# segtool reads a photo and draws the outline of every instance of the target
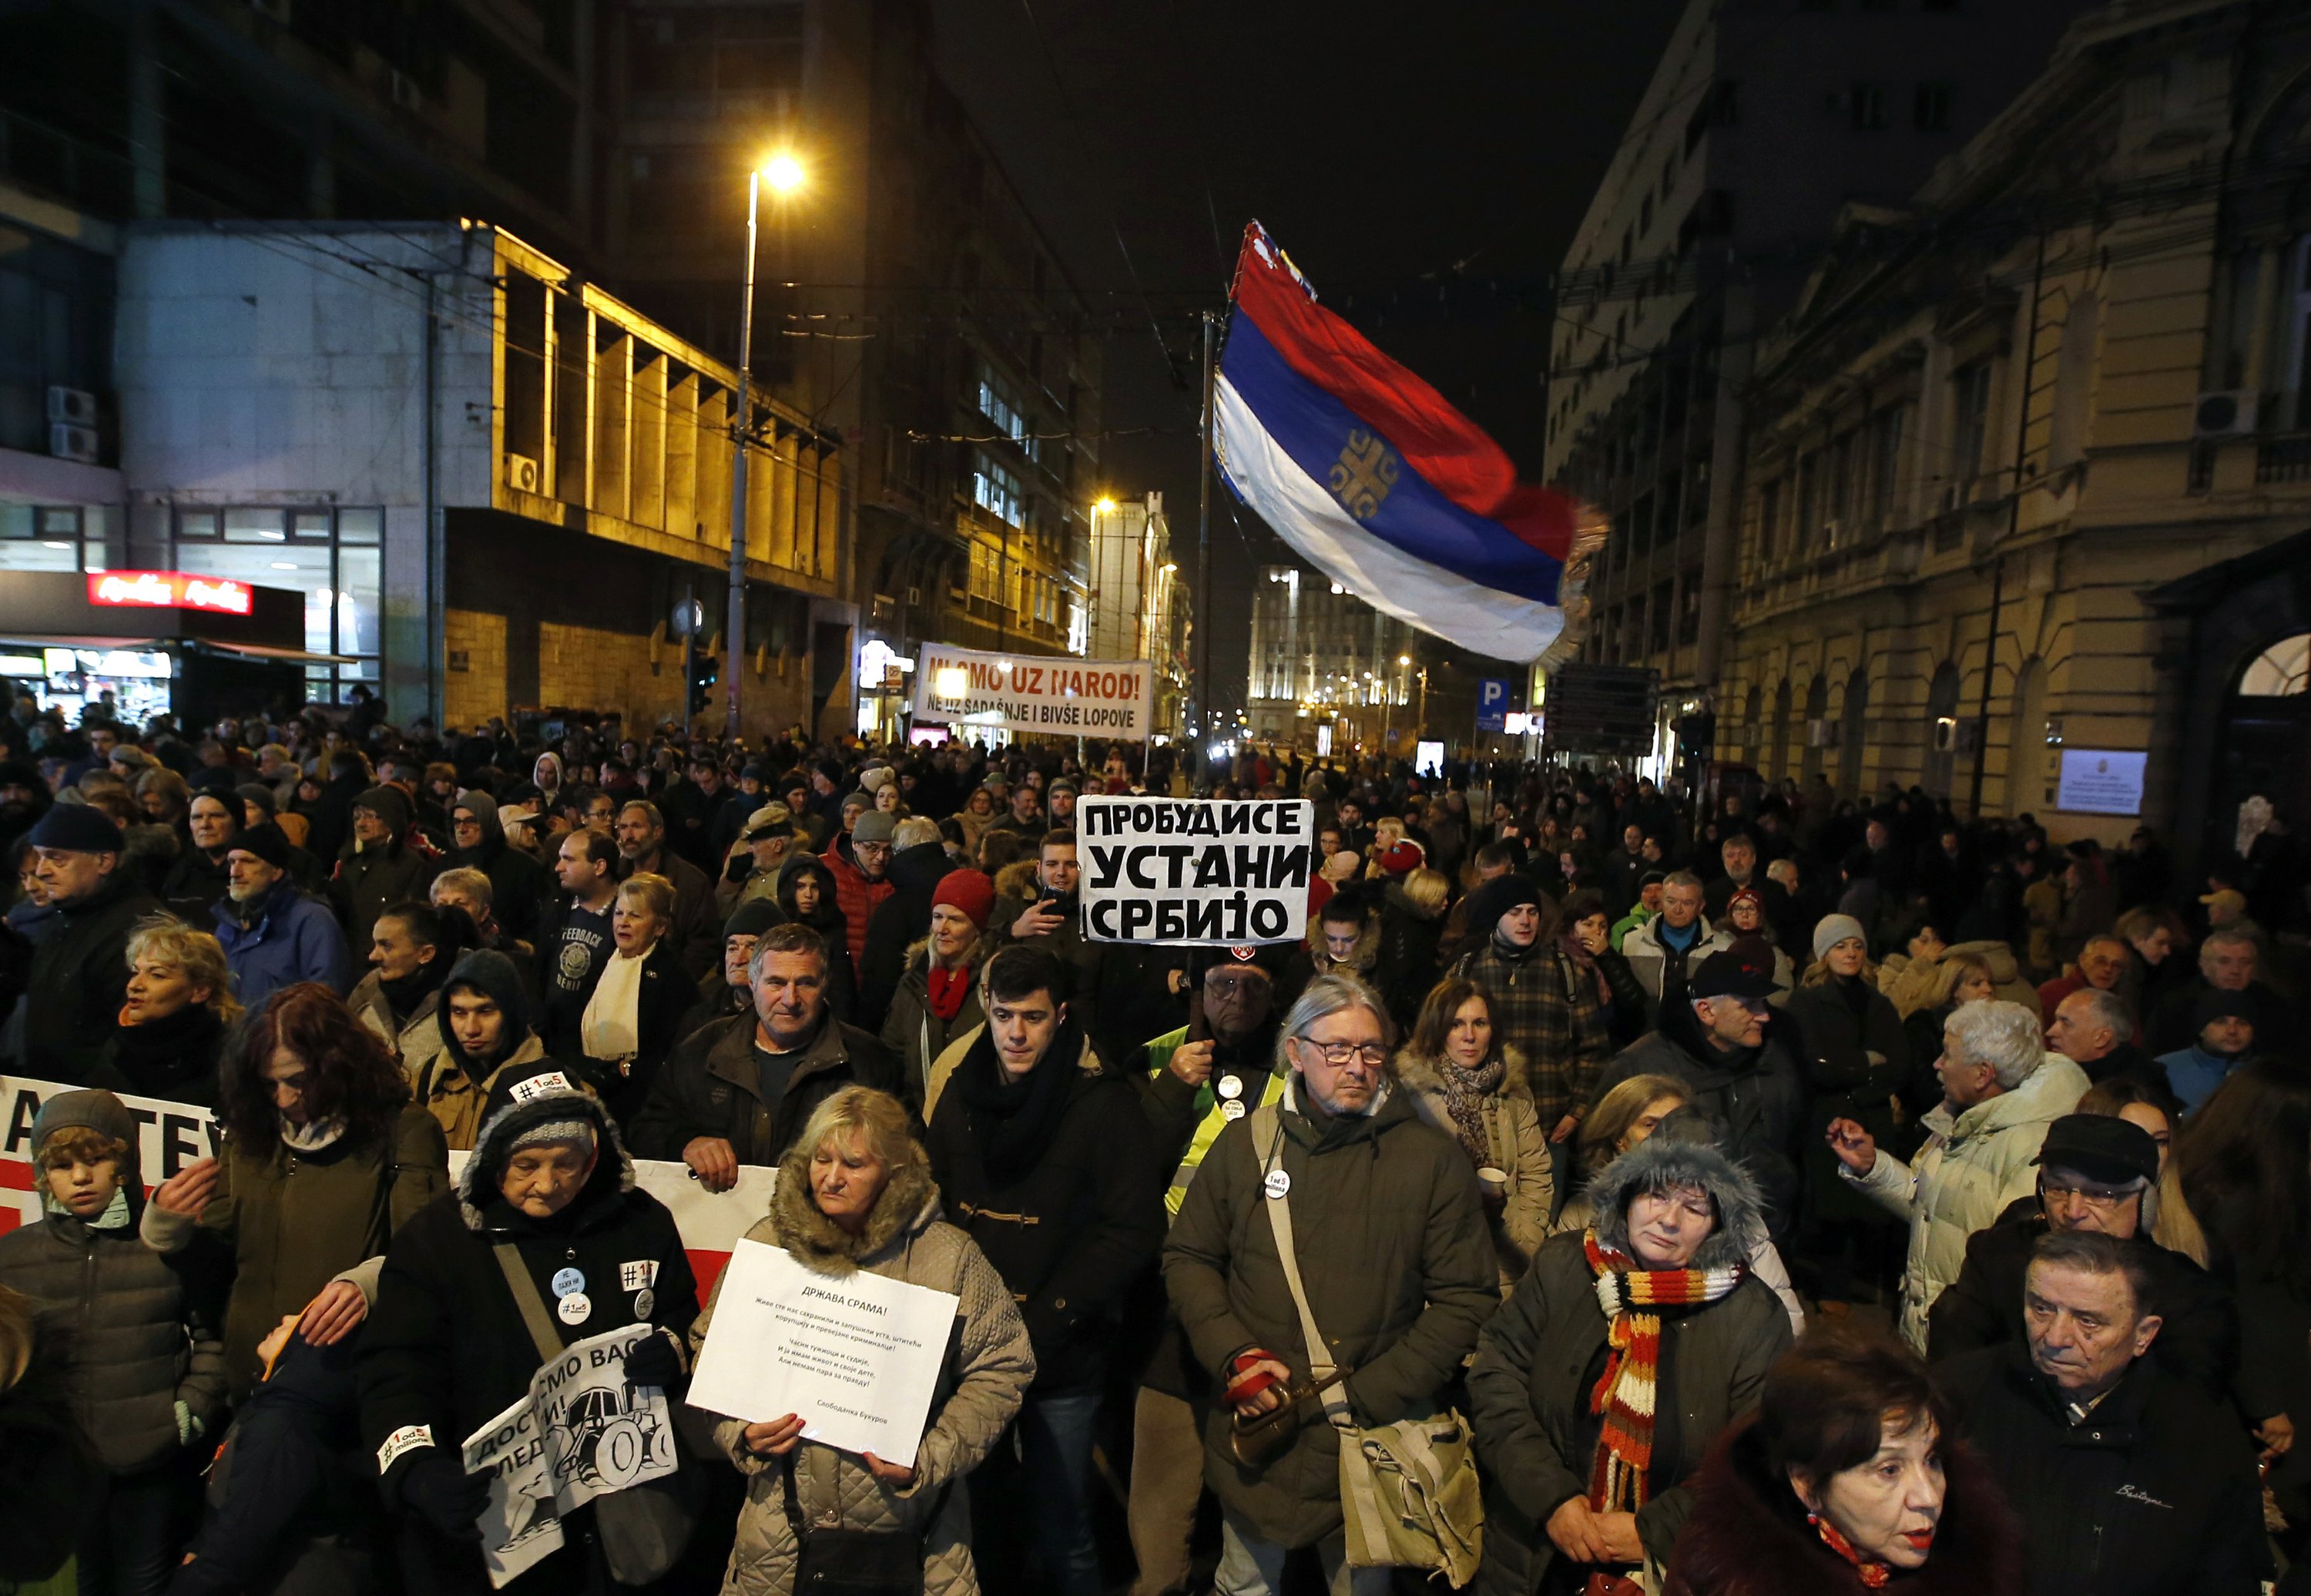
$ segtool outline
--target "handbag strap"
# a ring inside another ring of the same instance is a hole
[[[1261,1156],[1263,1199],[1286,1280],[1296,1308],[1310,1361],[1311,1374],[1328,1420],[1343,1431],[1356,1427],[1348,1408],[1345,1385],[1313,1316],[1296,1260],[1293,1225],[1286,1195],[1266,1190],[1268,1177],[1280,1171],[1283,1138],[1279,1104],[1273,1098],[1256,1111],[1251,1121],[1255,1145],[1266,1146]],[[1286,1080],[1284,1102],[1293,1102],[1293,1083]]]
[[[510,1242],[500,1242],[492,1248],[541,1358],[541,1365],[552,1362],[561,1355],[563,1345],[545,1308],[544,1300],[517,1249]]]

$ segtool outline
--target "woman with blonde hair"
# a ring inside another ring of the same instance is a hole
[[[641,1107],[658,1068],[679,1038],[680,1022],[693,998],[693,988],[667,935],[672,926],[675,892],[670,880],[656,873],[638,871],[619,885],[610,914],[615,951],[606,961],[580,1020],[581,1048],[594,1085],[611,1112],[623,1125]]]
[[[1555,1189],[1548,1146],[1529,1085],[1526,1060],[1495,1028],[1489,998],[1481,987],[1465,979],[1449,978],[1436,983],[1422,1004],[1408,1045],[1397,1051],[1391,1067],[1423,1121],[1457,1142],[1477,1173],[1489,1221],[1504,1295],[1513,1287],[1548,1234]]]
[[[811,1544],[821,1532],[909,1536],[920,1548],[921,1589],[929,1596],[974,1596],[981,1587],[971,1544],[971,1510],[964,1478],[988,1456],[1021,1406],[1036,1365],[1023,1320],[1001,1278],[968,1234],[944,1221],[927,1154],[911,1134],[905,1107],[886,1094],[857,1086],[842,1088],[820,1103],[781,1162],[768,1216],[751,1229],[746,1239],[783,1249],[809,1273],[837,1281],[861,1271],[953,1295],[958,1299],[955,1330],[940,1388],[910,1467],[803,1439],[812,1415],[798,1412],[758,1423],[725,1417],[713,1426],[713,1442],[747,1479],[724,1588],[746,1592],[797,1592],[805,1568],[827,1571],[834,1544]],[[719,1303],[718,1290],[691,1330],[693,1349],[704,1348]]]
[[[117,1030],[107,1042],[92,1076],[92,1084],[123,1094],[214,1108],[217,1102],[219,1064],[228,1030],[243,1010],[233,992],[223,951],[216,938],[163,913],[143,919],[132,928],[125,950],[130,973]]]

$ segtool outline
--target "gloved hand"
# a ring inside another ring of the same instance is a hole
[[[435,1447],[423,1448],[408,1465],[396,1493],[404,1510],[419,1517],[447,1539],[477,1542],[483,1538],[476,1521],[489,1503],[490,1476],[464,1472],[458,1455]]]
[[[668,1331],[660,1328],[633,1347],[625,1358],[626,1379],[632,1384],[669,1388],[678,1385],[687,1375],[685,1361]]]
[[[724,879],[734,884],[745,882],[754,871],[754,860],[750,852],[740,851],[728,859],[724,872]]]

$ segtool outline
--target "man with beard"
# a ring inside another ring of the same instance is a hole
[[[329,893],[350,946],[360,947],[372,942],[376,920],[388,903],[423,898],[434,872],[433,862],[403,841],[411,823],[409,800],[397,786],[380,785],[362,791],[351,807],[352,836],[337,859]]]
[[[126,844],[117,824],[86,805],[63,804],[51,808],[30,832],[36,870],[58,922],[34,952],[24,999],[23,1068],[32,1077],[69,1084],[83,1084],[118,1028],[129,972],[125,953],[131,929],[138,920],[162,908],[124,868]]]
[[[229,885],[227,854],[240,828],[236,820],[237,795],[204,792],[191,798],[187,819],[190,845],[180,851],[163,878],[161,893],[171,913],[196,925],[206,919],[213,905],[225,895]]]
[[[289,875],[292,849],[277,825],[269,824],[240,832],[227,850],[228,885],[226,895],[210,910],[237,995],[246,1009],[259,1009],[276,990],[303,981],[319,981],[339,994],[348,991],[356,980],[352,955],[336,919],[325,904],[300,891]]]

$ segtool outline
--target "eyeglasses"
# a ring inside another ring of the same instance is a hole
[[[1385,1065],[1388,1051],[1379,1043],[1356,1044],[1350,1042],[1319,1042],[1305,1037],[1294,1038],[1299,1044],[1318,1051],[1327,1064],[1335,1068],[1344,1068],[1354,1062],[1362,1062],[1366,1068],[1377,1068]]]
[[[2042,1198],[2057,1201],[2075,1199],[2098,1212],[2113,1209],[2129,1198],[2139,1194],[2140,1187],[2115,1188],[2041,1181]]]

